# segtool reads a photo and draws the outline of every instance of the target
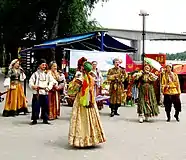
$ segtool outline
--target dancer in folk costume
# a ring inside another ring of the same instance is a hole
[[[23,88],[21,83],[26,77],[23,70],[20,65],[19,59],[15,59],[10,63],[9,68],[9,69],[7,77],[4,82],[4,86],[9,89],[8,90],[5,103],[3,114],[5,117],[18,115],[19,113],[23,112],[24,114],[28,113],[27,102],[26,98],[24,94]]]
[[[48,99],[48,93],[53,87],[56,82],[52,76],[46,72],[46,60],[44,59],[40,59],[38,63],[39,67],[37,71],[33,73],[29,81],[29,85],[32,90],[33,90],[32,107],[32,115],[31,119],[32,119],[31,125],[33,125],[37,124],[37,120],[39,119],[40,110],[40,106],[42,110],[42,115],[43,123],[46,124],[50,124],[48,121],[49,108]]]
[[[163,101],[163,97],[165,96],[163,96],[162,87],[162,78],[165,73],[165,69],[163,66],[160,71],[159,80],[160,78],[160,106],[163,107],[164,107]]]
[[[181,92],[180,85],[179,81],[178,76],[177,74],[171,71],[172,67],[171,65],[167,65],[166,67],[166,71],[165,72],[162,76],[162,91],[164,95],[164,105],[167,116],[167,121],[168,123],[171,119],[170,112],[171,112],[172,104],[174,104],[175,112],[174,118],[175,117],[178,122],[179,120],[179,112],[181,112],[181,105],[180,96]]]
[[[66,88],[66,82],[65,75],[61,73],[60,74],[57,70],[57,63],[55,61],[51,61],[53,62],[50,62],[49,67],[50,71],[49,69],[48,74],[49,74],[55,79],[55,83],[52,89],[48,92],[49,104],[49,120],[52,120],[57,119],[58,116],[60,116],[60,91],[65,90]]]
[[[77,71],[74,79],[70,82],[68,90],[68,94],[71,95],[75,95],[76,97],[73,106],[72,110],[72,114],[70,122],[69,135],[69,143],[71,146],[78,147],[85,147],[94,146],[100,143],[106,142],[105,141],[105,136],[101,122],[98,110],[95,99],[94,88],[94,81],[91,75],[90,74],[91,69],[92,71],[92,67],[91,63],[87,62],[86,58],[82,57],[82,58],[78,60],[78,71]]]
[[[151,117],[158,116],[159,112],[159,110],[158,106],[154,89],[153,85],[155,80],[159,77],[149,71],[151,71],[151,70],[150,66],[146,64],[144,67],[144,72],[135,73],[133,76],[137,79],[139,79],[139,83],[138,87],[139,89],[138,102],[137,112],[139,116],[139,121],[141,124],[144,120],[145,117],[145,121],[149,121],[149,117]]]
[[[101,86],[103,82],[103,79],[102,74],[100,70],[99,71],[97,67],[97,63],[98,62],[94,61],[92,63],[92,69],[91,74],[94,79],[94,88],[95,96],[101,95],[102,93],[101,94],[102,90],[102,86]],[[97,101],[97,106],[100,111],[103,107],[103,101]]]
[[[127,105],[132,105],[132,91],[133,87],[134,83],[133,85],[132,75],[130,73],[128,76],[128,80],[127,93],[126,91],[127,97],[126,99]]]
[[[124,92],[124,88],[123,83],[127,76],[126,72],[119,66],[121,62],[120,61],[120,60],[116,58],[116,59],[113,60],[114,68],[110,69],[109,70],[107,76],[108,81],[110,81],[109,96],[110,94],[110,102],[111,114],[110,116],[113,117],[114,115],[118,115],[119,117],[118,109],[121,105],[122,101],[122,95]]]

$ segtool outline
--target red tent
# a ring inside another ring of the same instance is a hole
[[[184,64],[178,64],[173,66],[173,71],[178,74],[181,75],[186,75],[186,64],[182,65]]]

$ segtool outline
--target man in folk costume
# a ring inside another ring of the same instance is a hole
[[[181,105],[180,96],[181,92],[180,85],[179,81],[178,76],[177,74],[171,71],[172,67],[172,65],[167,65],[166,68],[165,74],[162,75],[162,91],[164,95],[164,105],[167,116],[167,122],[170,122],[171,118],[170,114],[172,106],[173,103],[174,104],[175,112],[174,118],[175,117],[178,122],[179,120],[179,112],[181,112]]]
[[[122,68],[119,66],[121,62],[119,59],[115,58],[113,61],[114,67],[115,68],[109,69],[107,76],[108,81],[110,81],[110,86],[109,90],[110,98],[110,106],[109,106],[111,109],[111,117],[115,116],[113,115],[118,115],[119,117],[118,109],[121,105],[122,99],[122,94],[124,91],[123,83],[127,76],[126,72],[124,72]]]
[[[29,85],[32,90],[33,90],[32,107],[32,115],[31,119],[32,119],[31,125],[33,125],[37,124],[37,120],[39,119],[40,110],[40,106],[42,110],[42,115],[43,123],[46,124],[50,124],[48,121],[48,114],[49,110],[48,101],[48,91],[52,89],[55,82],[53,77],[51,75],[46,72],[46,60],[44,59],[40,59],[39,63],[39,67],[37,71],[33,73],[29,81]]]

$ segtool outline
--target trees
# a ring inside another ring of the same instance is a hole
[[[6,54],[11,53],[12,58],[17,58],[17,48],[22,45],[24,39],[30,40],[34,40],[34,43],[37,44],[43,42],[44,40],[57,38],[58,37],[62,37],[73,34],[87,32],[96,29],[97,25],[96,21],[88,21],[88,17],[91,13],[92,9],[94,8],[95,4],[99,2],[99,0],[57,0],[53,1],[49,0],[0,0],[0,25],[1,39],[0,37],[1,43],[0,47],[1,49],[0,54],[2,54],[3,48],[4,43],[6,50]],[[27,48],[32,45],[34,44],[28,44]],[[102,0],[104,2],[108,0]]]
[[[186,51],[182,52],[173,54],[166,53],[166,59],[169,60],[177,60],[186,61]]]

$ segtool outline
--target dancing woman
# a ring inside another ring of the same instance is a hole
[[[144,69],[144,73],[141,72],[139,73],[134,74],[136,80],[139,79],[139,83],[138,87],[139,89],[138,102],[137,112],[139,116],[139,121],[141,124],[144,120],[145,117],[145,121],[149,121],[149,117],[151,117],[158,116],[159,112],[159,110],[157,102],[153,85],[153,83],[158,77],[154,74],[150,72],[151,69],[149,65],[145,65]]]
[[[99,114],[96,103],[94,93],[94,81],[90,74],[92,67],[91,63],[87,62],[86,58],[82,57],[82,58],[78,60],[78,70],[73,81],[69,84],[68,93],[68,94],[72,94],[76,95],[72,110],[72,114],[70,122],[69,135],[69,145],[76,147],[85,147],[94,146],[100,143],[106,142],[105,141],[105,136],[102,125],[100,119]]]

